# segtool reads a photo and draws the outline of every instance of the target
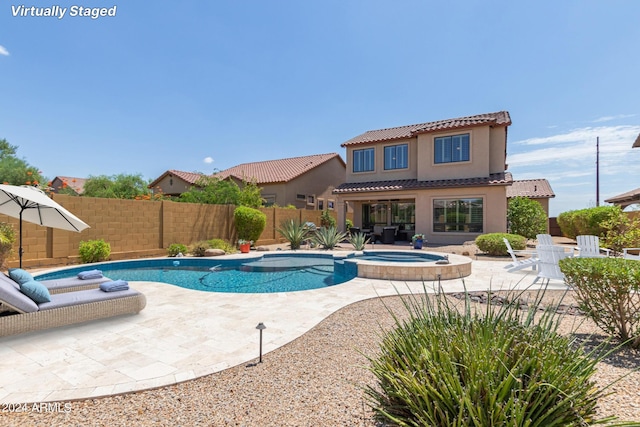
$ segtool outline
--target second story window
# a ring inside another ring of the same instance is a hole
[[[470,139],[469,134],[462,134],[460,135],[448,136],[435,138],[434,143],[434,157],[435,163],[445,163],[469,161],[470,159]]]
[[[353,172],[359,172],[374,171],[374,148],[369,148],[367,149],[361,149],[353,151]]]
[[[384,147],[384,170],[401,169],[406,169],[408,166],[408,144],[399,144],[401,145],[388,146]]]

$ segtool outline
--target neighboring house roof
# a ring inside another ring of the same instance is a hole
[[[632,146],[632,148],[640,148],[640,133]]]
[[[514,180],[512,185],[507,190],[507,198],[517,197],[540,198],[554,198],[555,195],[549,183],[546,179],[531,179],[529,180]]]
[[[640,203],[640,187],[635,189],[615,196],[605,200],[606,203],[611,203],[613,204],[625,206],[636,203]]]
[[[70,187],[79,195],[83,194],[84,190],[84,186],[87,180],[87,179],[83,178],[63,176],[56,176],[52,181],[52,185],[57,179],[62,183],[66,183],[68,187]]]
[[[506,172],[492,174],[487,177],[420,181],[416,179],[397,180],[356,183],[344,183],[337,187],[332,193],[340,194],[366,192],[389,191],[395,191],[419,189],[453,188],[460,187],[468,187],[492,185],[510,185],[513,181],[511,173]]]
[[[452,130],[460,128],[466,128],[491,124],[508,126],[512,124],[508,111],[499,111],[501,112],[489,113],[457,118],[384,129],[368,131],[347,141],[340,145],[343,147],[352,145],[399,139],[406,139],[422,133],[434,132],[446,130]]]
[[[335,158],[339,159],[342,164],[345,164],[339,154],[335,153],[330,153],[266,161],[248,163],[244,163],[222,171],[214,175],[222,179],[232,177],[240,180],[244,179],[249,180],[255,179],[257,184],[266,184],[288,182],[299,176],[304,174],[330,160]]]
[[[177,177],[190,184],[194,184],[204,175],[201,173],[191,172],[187,172],[175,170],[168,170],[155,180],[148,185],[148,188],[152,188],[156,186],[161,180],[170,175]]]

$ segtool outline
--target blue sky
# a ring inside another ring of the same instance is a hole
[[[640,130],[639,75],[640,3],[634,0],[608,1],[394,1],[310,0],[180,1],[113,1],[4,3],[0,7],[0,137],[19,147],[17,155],[40,169],[46,177],[139,174],[150,180],[170,169],[211,173],[245,162],[332,152],[346,154],[340,144],[364,131],[503,110],[510,112],[513,123],[509,129],[507,161],[515,179],[548,178],[557,197],[550,203],[551,215],[596,204],[596,137],[600,136],[600,200],[640,187],[640,149],[630,149]],[[116,15],[96,18],[66,15],[62,18],[13,15],[20,5],[44,7],[116,7]]]

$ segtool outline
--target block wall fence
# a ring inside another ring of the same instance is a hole
[[[79,246],[81,241],[103,239],[111,245],[111,260],[126,259],[167,255],[166,249],[173,243],[190,244],[198,241],[216,238],[234,242],[237,235],[233,219],[234,205],[210,205],[162,201],[126,200],[82,197],[54,194],[53,199],[91,227],[79,233],[44,227],[23,221],[23,267],[27,268],[56,266],[79,263]],[[256,245],[267,245],[285,242],[276,231],[283,220],[292,219],[320,224],[321,211],[278,208],[260,208],[267,217],[266,227]],[[0,222],[12,223],[17,234],[14,252],[7,262],[8,267],[18,267],[19,229],[19,219],[0,214]],[[336,218],[335,212],[330,212]]]

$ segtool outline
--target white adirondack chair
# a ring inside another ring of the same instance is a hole
[[[536,237],[538,246],[539,245],[541,245],[550,246],[554,244],[552,238],[553,237],[549,234],[537,234]]]
[[[539,272],[533,283],[535,284],[539,279],[546,279],[547,283],[551,280],[559,280],[564,281],[565,279],[564,273],[560,270],[559,261],[564,258],[572,256],[570,252],[566,252],[564,246],[544,245],[538,245],[536,248],[539,260],[538,267],[539,265]]]
[[[580,235],[576,237],[577,244],[577,248],[579,252],[577,256],[584,258],[601,258],[609,256],[610,250],[606,248],[601,248],[599,242],[598,236],[590,235]],[[605,251],[606,255],[602,255],[601,251]]]
[[[624,248],[623,251],[623,258],[627,259],[640,260],[640,248]],[[630,253],[630,251],[632,251],[636,253],[634,254]]]
[[[520,270],[529,267],[531,267],[534,271],[538,262],[538,258],[536,256],[536,252],[532,251],[522,250],[513,250],[507,238],[502,238],[507,248],[507,252],[511,255],[513,262],[509,264],[504,267],[509,272]],[[518,259],[518,255],[530,255],[530,258]]]

